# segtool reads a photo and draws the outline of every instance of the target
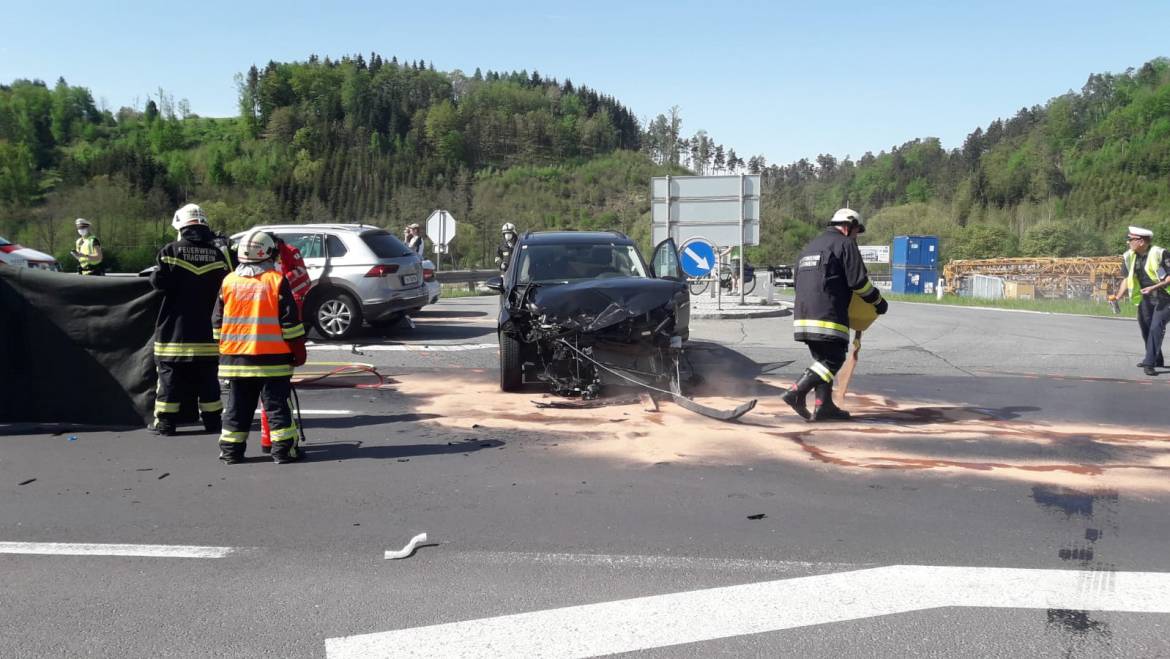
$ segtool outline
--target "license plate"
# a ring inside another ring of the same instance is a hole
[[[402,275],[402,281],[404,285],[408,285],[417,284],[419,280],[419,276],[416,274],[411,274],[407,275]]]

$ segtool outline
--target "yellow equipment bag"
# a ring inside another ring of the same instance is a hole
[[[853,330],[859,332],[865,331],[871,326],[878,316],[876,309],[873,305],[862,300],[860,296],[854,293],[852,297],[848,311],[849,319],[849,327]]]

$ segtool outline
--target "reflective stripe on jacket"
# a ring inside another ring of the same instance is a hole
[[[1158,246],[1151,246],[1147,252],[1144,267],[1144,271],[1147,277],[1154,283],[1160,282],[1167,274],[1162,265],[1165,249]],[[1123,256],[1127,274],[1126,282],[1129,288],[1131,301],[1136,305],[1141,303],[1141,287],[1134,267],[1137,255],[1133,250],[1127,250]]]
[[[75,249],[80,255],[78,258],[79,265],[82,270],[87,270],[94,269],[102,263],[102,258],[96,256],[97,252],[95,244],[100,244],[93,234],[77,238],[75,245]]]
[[[221,288],[223,307],[222,323],[217,332],[220,353],[224,355],[263,355],[292,354],[285,338],[297,338],[286,334],[280,323],[279,294],[283,279],[279,273],[273,270],[261,273],[258,277],[244,277],[232,272],[224,279]],[[298,324],[299,336],[303,336],[303,327]]]
[[[855,241],[831,226],[809,242],[801,253],[795,271],[794,338],[798,341],[849,341],[849,306],[855,294],[868,304],[878,305],[882,299],[880,292],[868,279],[867,271]]]

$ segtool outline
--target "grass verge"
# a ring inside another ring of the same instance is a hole
[[[883,292],[883,296],[892,301],[903,301],[958,306],[982,307],[1031,311],[1102,316],[1115,316],[1107,302],[1096,302],[1088,300],[1059,300],[1047,299],[1031,300],[1003,299],[993,300],[945,295],[941,301],[933,295],[896,294]],[[1136,318],[1136,306],[1126,301],[1120,303],[1120,317]]]
[[[479,290],[473,291],[469,291],[465,283],[448,285],[442,285],[441,298],[452,298],[482,296],[499,295],[492,291],[483,291]]]

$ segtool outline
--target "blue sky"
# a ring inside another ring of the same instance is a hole
[[[1170,56],[1170,2],[919,2],[770,2],[470,2],[451,0],[444,2],[319,3],[291,2],[114,3],[74,2],[9,3],[0,30],[0,81],[37,77],[52,84],[58,76],[88,88],[112,109],[145,101],[162,86],[177,99],[188,98],[193,111],[209,117],[236,113],[235,75],[254,63],[376,51],[388,59],[432,61],[438,70],[527,70],[589,86],[618,98],[640,118],[649,119],[678,104],[688,136],[701,128],[745,158],[756,153],[781,164],[822,153],[856,157],[919,137],[938,136],[946,148],[956,147],[976,127],[1081,86],[1091,72],[1121,72],[1158,56]]]

